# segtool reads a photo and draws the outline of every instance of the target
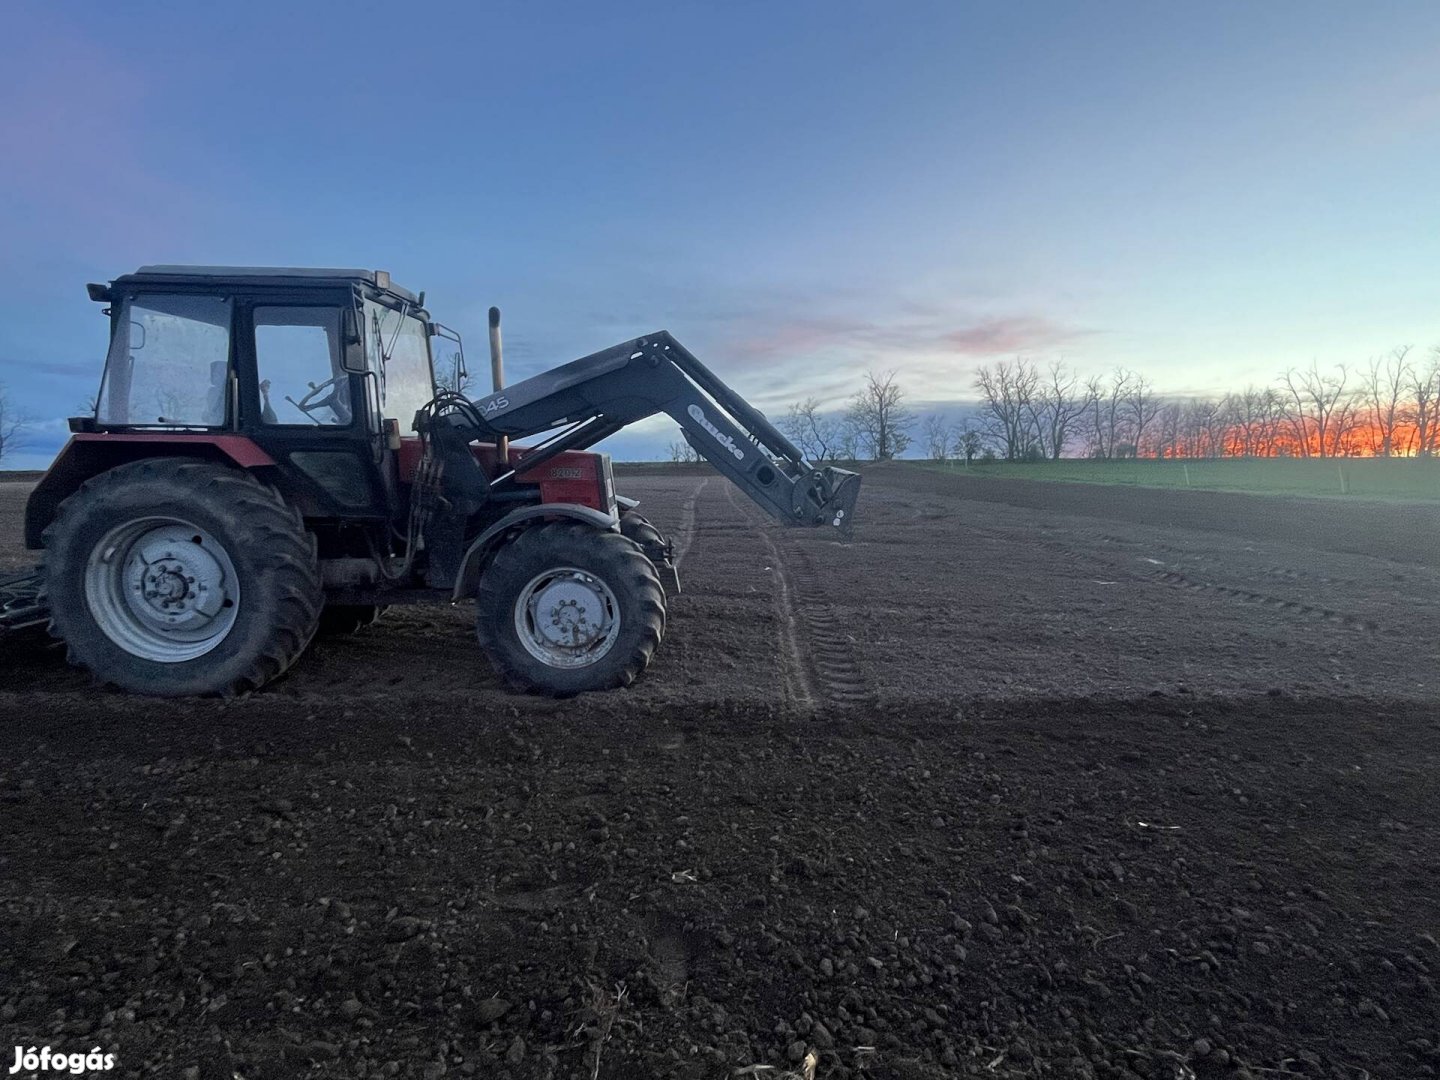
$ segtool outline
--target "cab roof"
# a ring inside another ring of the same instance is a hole
[[[387,271],[349,268],[267,267],[156,264],[141,266],[138,270],[115,279],[111,284],[122,286],[134,284],[196,284],[217,286],[286,284],[298,287],[329,287],[359,284],[391,294],[418,306],[421,298],[408,290],[393,283]]]

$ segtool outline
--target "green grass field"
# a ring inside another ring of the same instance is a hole
[[[1177,461],[1134,460],[1120,461],[1067,460],[1035,463],[975,462],[967,470],[962,463],[915,463],[917,467],[970,476],[1248,492],[1362,499],[1440,502],[1440,459],[1347,458],[1343,459],[1228,459]]]

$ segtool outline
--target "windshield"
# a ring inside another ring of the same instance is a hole
[[[96,415],[99,423],[161,426],[215,427],[225,425],[227,418],[231,304],[228,297],[146,294],[124,300],[113,334]]]
[[[415,414],[434,397],[434,383],[430,360],[428,335],[424,323],[415,316],[366,300],[363,309],[367,355],[371,367],[379,376],[382,416],[398,420],[403,431],[412,430]]]

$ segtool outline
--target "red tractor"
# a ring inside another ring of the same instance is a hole
[[[443,341],[454,375],[465,374],[460,338],[430,318],[423,300],[375,270],[150,266],[88,290],[111,318],[110,345],[96,413],[70,421],[73,437],[29,498],[26,543],[44,554],[35,574],[0,581],[0,631],[43,623],[66,643],[71,659],[111,685],[153,695],[235,694],[255,689],[287,671],[321,627],[340,632],[367,625],[388,605],[475,599],[478,640],[499,673],[516,688],[561,695],[628,685],[644,670],[665,632],[664,574],[678,587],[668,542],[615,491],[609,456],[585,449],[641,418],[663,412],[677,420],[695,450],[781,522],[849,532],[860,480],[853,472],[808,464],[796,447],[665,331],[628,341],[504,388],[499,384],[498,311],[490,312],[497,391],[476,400],[436,386],[434,353]],[[509,439],[542,435],[534,446],[512,448]]]

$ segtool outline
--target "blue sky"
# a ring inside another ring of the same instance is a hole
[[[1400,344],[1440,344],[1440,66],[1440,3],[1163,3],[288,4],[20,3],[9,6],[0,67],[0,383],[36,421],[31,449],[7,467],[42,466],[63,438],[63,421],[97,384],[106,328],[82,287],[151,262],[369,266],[388,269],[483,356],[484,309],[503,307],[512,379],[660,326],[670,330],[770,414],[809,394],[839,404],[866,368],[896,369],[917,403],[964,401],[977,365],[1004,357],[1064,358],[1089,371],[1130,365],[1170,392],[1215,391],[1268,380],[1290,364],[1359,362]],[[651,455],[672,433],[661,423],[614,440],[616,455]]]

